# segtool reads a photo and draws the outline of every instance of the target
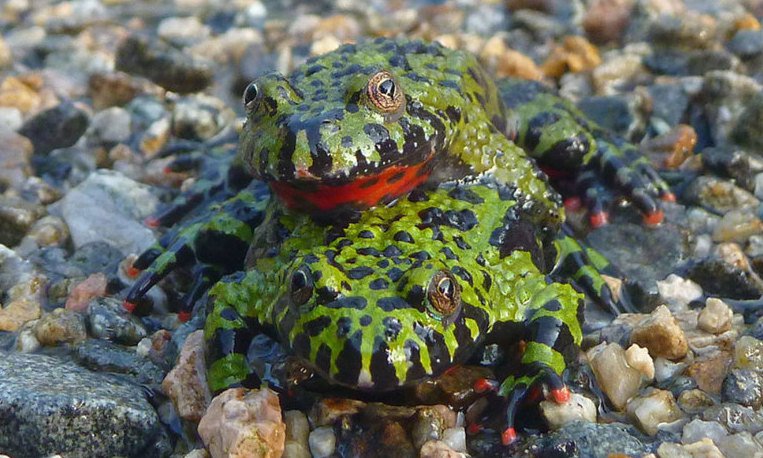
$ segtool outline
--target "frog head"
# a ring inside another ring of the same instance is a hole
[[[460,73],[446,71],[444,57],[448,50],[437,44],[384,40],[360,47],[345,45],[330,53],[310,59],[287,78],[279,74],[268,74],[256,79],[246,88],[243,98],[246,109],[246,122],[242,133],[239,154],[255,176],[271,183],[272,188],[290,208],[322,212],[348,206],[361,209],[390,201],[425,181],[431,170],[434,152],[444,149],[450,129],[461,120],[463,97],[459,92]]]

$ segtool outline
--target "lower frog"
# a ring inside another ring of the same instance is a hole
[[[332,383],[359,390],[387,391],[415,384],[439,375],[454,365],[463,363],[484,344],[524,341],[520,370],[497,383],[481,382],[481,387],[494,387],[507,405],[502,437],[505,444],[515,441],[514,418],[519,405],[533,389],[544,385],[555,402],[565,402],[570,395],[561,378],[567,360],[574,355],[582,339],[581,322],[583,295],[568,283],[558,282],[561,271],[579,271],[581,266],[564,265],[583,258],[576,243],[563,234],[545,245],[536,225],[528,224],[526,204],[515,199],[515,190],[493,182],[472,182],[446,183],[432,190],[415,190],[394,205],[360,213],[350,222],[322,226],[303,214],[291,212],[278,205],[270,206],[249,250],[246,270],[223,278],[210,291],[205,333],[210,353],[208,381],[214,391],[242,384],[259,385],[245,352],[256,333],[264,332],[283,344],[315,372]]]

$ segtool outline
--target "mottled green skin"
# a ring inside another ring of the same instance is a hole
[[[404,40],[379,39],[356,45],[345,45],[335,51],[312,59],[296,69],[288,78],[278,74],[270,74],[255,80],[259,95],[256,103],[247,109],[247,120],[241,135],[239,154],[255,176],[269,182],[287,182],[304,186],[316,183],[344,183],[375,174],[392,165],[408,166],[425,162],[434,155],[434,176],[438,181],[489,172],[500,182],[513,185],[530,200],[548,208],[546,217],[560,219],[556,194],[550,190],[535,164],[527,159],[525,152],[505,136],[507,116],[495,85],[471,54],[446,48],[436,43]],[[382,70],[390,72],[405,95],[405,110],[397,117],[381,112],[368,99],[366,87],[372,75]],[[379,203],[384,203],[398,196],[390,195]]]
[[[419,382],[464,361],[496,331],[498,340],[529,340],[522,362],[537,367],[528,377],[540,376],[539,365],[560,375],[565,366],[563,354],[575,348],[582,339],[578,312],[583,296],[569,285],[551,281],[537,227],[528,225],[512,190],[494,184],[444,185],[430,192],[417,192],[395,205],[362,213],[358,220],[344,227],[318,225],[307,216],[285,212],[280,205],[271,205],[264,223],[257,229],[250,254],[251,264],[245,274],[222,280],[210,290],[212,310],[206,321],[205,335],[218,352],[221,341],[228,348],[246,348],[246,343],[226,341],[239,330],[245,337],[253,324],[269,331],[327,380],[345,386],[368,390],[388,390]],[[217,354],[209,369],[209,384],[214,391],[244,381],[252,373],[243,353]],[[449,272],[460,287],[460,304],[453,314],[445,317],[432,306],[425,291],[436,272]],[[309,298],[296,305],[290,286],[294,276],[307,272],[313,286]],[[543,326],[532,327],[544,316]],[[501,333],[512,328],[513,335]]]

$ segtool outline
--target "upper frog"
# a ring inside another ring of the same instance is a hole
[[[287,77],[270,73],[251,83],[243,93],[247,116],[238,153],[255,176],[271,183],[272,188],[291,207],[324,211],[348,205],[360,209],[389,201],[409,191],[427,179],[439,156],[438,176],[447,178],[466,173],[449,170],[445,162],[469,164],[479,172],[494,165],[489,157],[479,157],[495,132],[504,132],[506,125],[505,110],[494,84],[471,54],[448,49],[439,44],[416,41],[379,39],[359,45],[345,45],[330,53],[310,59]]]

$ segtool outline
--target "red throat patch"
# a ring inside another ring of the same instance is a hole
[[[323,184],[317,184],[309,189],[302,189],[285,182],[271,182],[271,188],[287,206],[292,209],[316,212],[321,211],[330,211],[343,206],[350,206],[360,210],[388,202],[410,191],[426,181],[430,174],[431,170],[428,166],[429,160],[409,166],[390,166],[377,174],[358,178],[351,182],[339,185]]]

